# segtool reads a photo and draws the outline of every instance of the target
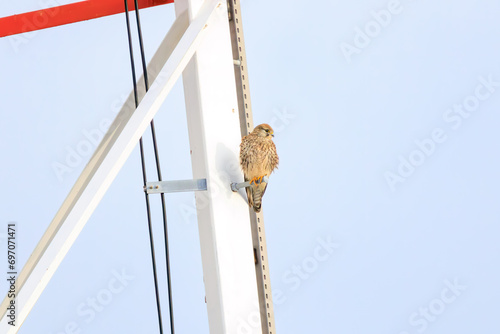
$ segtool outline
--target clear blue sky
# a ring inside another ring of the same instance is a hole
[[[360,334],[473,333],[499,333],[500,289],[499,195],[500,145],[500,45],[498,41],[500,4],[493,1],[318,1],[314,2],[245,0],[242,5],[255,125],[264,122],[274,125],[281,166],[272,179],[263,202],[278,333]],[[25,262],[89,158],[102,123],[114,119],[115,111],[132,88],[124,16],[114,16],[0,40],[0,90],[2,94],[0,145],[2,155],[0,193],[1,226],[17,221],[20,264]],[[139,156],[136,148],[21,328],[21,334],[100,333],[156,333],[157,324]],[[198,235],[192,194],[167,195],[177,333],[208,333]],[[189,151],[182,87],[179,82],[156,119],[165,180],[191,178]],[[147,57],[151,57],[174,19],[172,5],[141,11]],[[43,0],[2,3],[0,17],[41,8]],[[54,169],[59,162],[69,167],[62,175]],[[5,248],[5,231],[0,231],[0,247]],[[167,305],[163,298],[164,320],[168,319]],[[154,217],[160,226],[159,209]],[[163,257],[158,257],[159,266],[163,269]]]

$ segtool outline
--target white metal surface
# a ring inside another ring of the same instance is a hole
[[[241,136],[237,97],[226,1],[224,1],[215,26],[206,36],[193,58],[184,71],[183,78],[194,178],[206,178],[209,196],[204,192],[195,193],[196,198],[203,268],[210,332],[214,334],[262,333],[260,325],[247,330],[248,321],[260,324],[260,313],[248,205],[245,199],[237,193],[233,193],[229,186],[231,181],[242,181],[242,175],[239,169],[239,147]],[[187,7],[191,19],[195,16],[204,1],[200,0],[175,0],[176,13],[182,13]]]
[[[99,202],[130,154],[148,125],[201,42],[203,37],[209,32],[218,29],[218,24],[212,24],[214,18],[217,23],[222,15],[226,15],[219,0],[207,0],[197,14],[178,43],[171,55],[135,112],[130,107],[124,106],[111,126],[67,197],[18,277],[17,286],[18,291],[17,300],[18,310],[15,327],[8,325],[5,313],[10,298],[5,298],[1,305],[2,318],[0,322],[0,333],[16,333],[22,324],[35,303]],[[181,20],[184,15],[179,15]]]

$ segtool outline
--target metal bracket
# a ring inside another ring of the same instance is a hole
[[[250,182],[248,180],[247,182],[237,183],[231,183],[231,189],[233,192],[237,192],[239,189],[248,187],[250,186]],[[268,183],[269,180],[267,176],[264,176],[261,182],[261,183],[263,182]]]
[[[207,190],[207,183],[206,179],[195,179],[193,180],[185,180],[167,181],[147,182],[144,190],[149,194],[162,193],[184,192],[195,191],[200,191]]]

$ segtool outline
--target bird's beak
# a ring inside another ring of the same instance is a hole
[[[274,133],[271,133],[271,136],[274,137]]]

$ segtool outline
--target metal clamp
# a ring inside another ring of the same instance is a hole
[[[206,179],[195,179],[193,180],[185,180],[167,181],[147,182],[144,190],[149,194],[160,193],[187,192],[192,191],[200,191],[207,190],[207,183]]]
[[[236,183],[231,183],[231,189],[233,192],[237,192],[239,189],[249,187],[250,185],[250,181],[246,181],[248,182]],[[264,182],[267,183],[268,183],[269,180],[267,176],[264,176],[260,183]]]

